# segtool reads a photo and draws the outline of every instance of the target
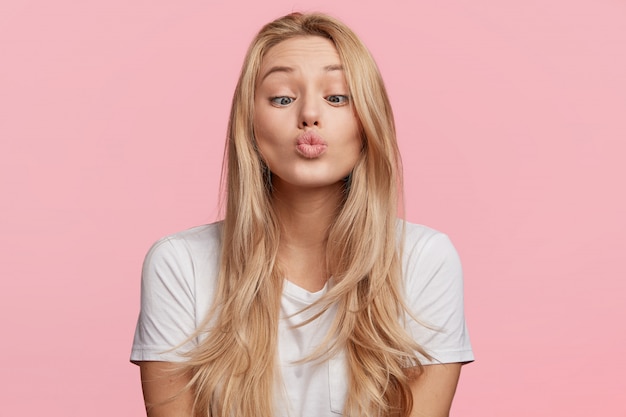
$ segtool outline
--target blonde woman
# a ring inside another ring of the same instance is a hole
[[[187,230],[160,240],[151,249],[144,264],[141,311],[130,360],[139,364],[148,417],[210,416],[215,417],[448,416],[462,364],[473,360],[463,312],[462,275],[456,252],[445,234],[397,219],[401,173],[392,112],[381,77],[370,54],[352,31],[339,21],[324,15],[294,13],[267,24],[251,43],[234,95],[228,132],[226,173],[226,209],[224,221]]]

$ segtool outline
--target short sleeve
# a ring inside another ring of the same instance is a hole
[[[460,260],[456,250],[447,235],[427,229],[406,248],[404,269],[407,306],[414,316],[407,318],[408,329],[416,341],[432,356],[432,360],[421,358],[423,364],[470,362],[474,360],[464,313],[463,286],[463,275]]]
[[[194,343],[186,340],[194,333],[196,324],[195,309],[195,289],[193,264],[183,242],[170,238],[164,238],[153,245],[145,258],[142,271],[141,292],[141,307],[132,347],[131,362],[146,361],[162,361],[179,362],[185,359],[180,355],[193,347]]]

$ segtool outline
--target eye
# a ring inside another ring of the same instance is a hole
[[[274,97],[270,98],[270,102],[275,105],[280,106],[286,106],[292,103],[294,100],[293,98],[285,96],[276,96],[278,97]]]
[[[343,105],[348,103],[350,98],[346,95],[330,95],[326,97],[325,96],[325,100],[334,105]]]

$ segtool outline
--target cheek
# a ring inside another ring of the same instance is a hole
[[[256,114],[253,121],[254,125],[254,138],[257,150],[261,157],[266,163],[270,163],[273,156],[277,150],[276,135],[272,128],[273,124],[268,122],[268,118],[264,116],[262,112],[260,112],[257,119]]]
[[[354,142],[352,149],[352,151],[353,161],[355,165],[361,157],[363,152],[363,147],[362,143],[360,139],[359,139]]]
[[[272,125],[268,121],[268,115],[261,109],[257,105],[253,118],[253,130],[255,139],[258,146],[261,147],[261,145],[266,139],[269,135],[268,128]]]
[[[267,151],[272,148],[276,147],[275,135],[271,132],[273,131],[267,129],[267,126],[262,123],[255,125],[255,139],[257,148],[263,155],[267,155]]]
[[[276,133],[276,127],[282,125],[278,120],[276,112],[270,111],[264,106],[259,106],[257,105],[254,113],[253,122],[254,130],[257,137],[262,135],[265,136],[272,136],[273,133]]]
[[[352,147],[359,153],[361,152],[364,146],[364,139],[360,127],[359,123],[354,119],[350,130],[352,139],[350,142]]]

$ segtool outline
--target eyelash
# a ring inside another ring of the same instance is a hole
[[[334,106],[341,106],[347,104],[349,101],[349,96],[345,95],[341,95],[333,94],[335,95],[330,95],[323,98],[329,103]],[[269,99],[271,103],[280,107],[284,107],[287,106],[295,101],[295,98],[290,97],[286,96],[276,96]],[[331,98],[339,98],[339,101],[331,101]],[[285,99],[291,100],[287,103],[281,103]]]
[[[345,95],[330,95],[326,97],[325,96],[325,100],[329,102],[329,103],[333,105],[338,106],[344,105],[348,103],[350,99],[349,100],[349,96]],[[340,98],[341,101],[337,102],[334,102],[330,100],[331,97],[335,97]]]
[[[271,97],[270,100],[271,103],[281,107],[287,106],[287,105],[292,103],[296,99],[286,96],[278,96],[274,97]],[[288,99],[291,101],[290,102],[286,104],[282,104],[280,101],[284,99]]]

